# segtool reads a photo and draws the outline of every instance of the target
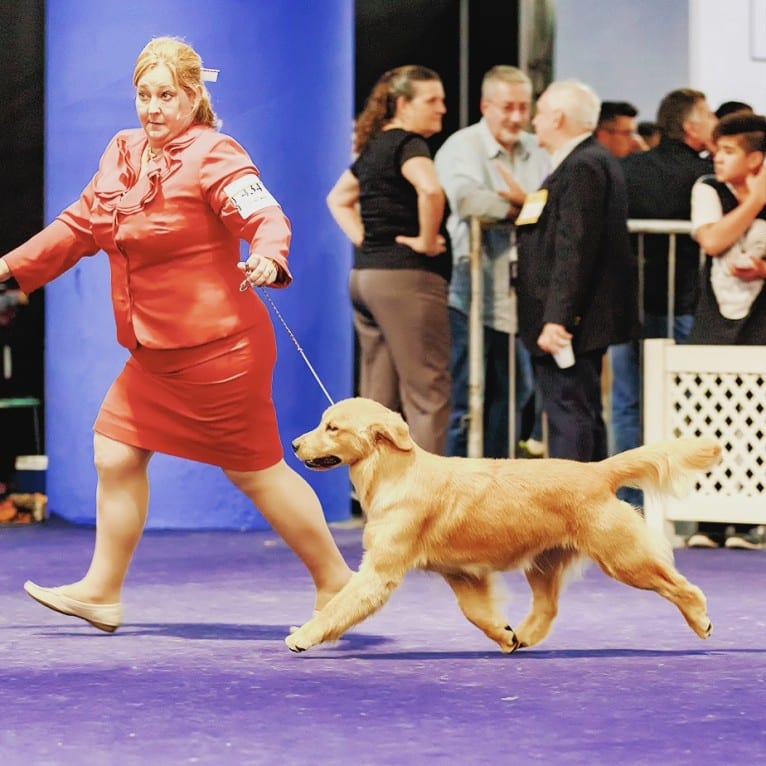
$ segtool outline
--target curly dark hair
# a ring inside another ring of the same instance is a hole
[[[397,99],[402,96],[409,101],[415,96],[414,82],[438,81],[442,80],[435,71],[421,65],[405,65],[387,71],[379,78],[368,97],[364,108],[355,121],[353,146],[355,154],[361,153],[371,139],[395,116]]]

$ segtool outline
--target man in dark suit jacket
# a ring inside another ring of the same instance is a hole
[[[630,219],[689,220],[691,213],[691,190],[697,178],[713,172],[712,159],[702,154],[712,148],[712,133],[716,120],[702,92],[682,87],[663,96],[657,112],[657,122],[662,134],[659,144],[649,151],[630,154],[621,160],[628,193]],[[643,440],[640,345],[638,341],[616,345],[610,349],[612,374],[611,411],[612,450],[616,453],[639,446]],[[643,304],[641,338],[668,337],[668,304],[669,290],[668,267],[668,235],[648,234],[643,237],[643,295],[638,298]],[[677,235],[671,334],[677,343],[685,342],[691,330],[699,292],[700,248],[688,235]],[[623,488],[617,493],[620,498],[639,506],[643,505],[643,494],[637,489]],[[634,253],[638,253],[637,238],[633,236]]]
[[[533,122],[540,145],[551,153],[553,169],[539,191],[529,196],[517,222],[519,254],[518,313],[520,336],[533,355],[536,376],[548,421],[548,455],[585,461],[602,460],[607,454],[607,438],[602,412],[601,373],[603,356],[608,346],[638,336],[638,323],[636,263],[631,251],[627,227],[628,204],[624,178],[618,162],[592,135],[599,115],[600,100],[589,87],[575,81],[553,82],[540,98]],[[575,364],[562,368],[553,356],[572,343]]]

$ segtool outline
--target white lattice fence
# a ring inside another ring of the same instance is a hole
[[[681,501],[646,498],[645,515],[649,524],[664,528],[664,521],[706,521],[766,524],[766,346],[678,346],[666,339],[644,340],[644,442],[649,442],[684,436],[706,436],[716,438],[723,447],[722,461],[712,472],[699,479],[690,495]]]

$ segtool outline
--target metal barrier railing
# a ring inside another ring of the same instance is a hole
[[[484,393],[483,336],[482,310],[483,304],[483,285],[481,261],[482,253],[482,235],[484,224],[480,218],[472,217],[470,221],[470,251],[469,255],[471,294],[471,300],[469,310],[469,380],[468,387],[469,427],[467,441],[467,456],[472,457],[479,457],[483,455],[483,397]]]
[[[482,320],[483,292],[482,268],[481,264],[483,232],[487,229],[507,225],[471,217],[470,222],[470,244],[469,259],[471,282],[471,301],[469,311],[469,360],[467,453],[469,457],[481,457],[483,453],[483,405],[484,381],[483,324]],[[668,337],[673,338],[673,318],[675,314],[675,274],[677,235],[690,235],[692,228],[691,221],[652,219],[630,219],[628,223],[628,231],[639,235],[637,249],[639,269],[639,305],[640,317],[643,322],[644,264],[644,234],[668,234],[668,293],[667,297]],[[509,456],[514,457],[516,449],[516,421],[515,352],[516,334],[510,333],[509,340]],[[509,285],[509,290],[515,289]]]
[[[639,235],[637,248],[639,284],[639,313],[642,323],[644,318],[643,296],[644,292],[644,234],[655,234],[668,235],[668,267],[667,312],[668,320],[667,335],[668,339],[673,339],[673,323],[672,319],[675,315],[675,271],[677,243],[677,235],[689,235],[692,230],[691,221],[654,219],[629,219],[628,224],[628,231]]]

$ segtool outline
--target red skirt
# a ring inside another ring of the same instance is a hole
[[[271,323],[265,323],[234,336],[191,348],[158,350],[140,347],[131,351],[131,357],[106,394],[94,426],[96,432],[114,440],[144,449],[210,464],[236,471],[260,470],[272,466],[284,457],[271,393],[273,370],[276,359],[276,346]]]

